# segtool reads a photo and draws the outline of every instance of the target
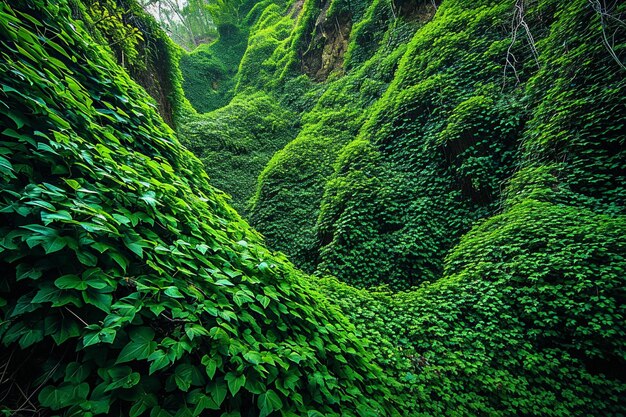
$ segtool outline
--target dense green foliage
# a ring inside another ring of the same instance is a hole
[[[283,251],[303,269],[339,278],[322,278],[315,284],[353,320],[362,336],[372,339],[376,362],[398,383],[391,386],[409,415],[524,415],[621,415],[625,413],[624,286],[625,251],[624,243],[626,80],[623,64],[626,60],[625,6],[618,2],[571,1],[474,1],[410,2],[309,0],[302,2],[262,4],[249,22],[249,40],[236,77],[235,103],[260,96],[276,97],[276,105],[265,108],[276,119],[293,112],[294,139],[274,155],[261,172],[248,217],[271,246]],[[248,167],[223,188],[236,195],[248,186]],[[231,139],[252,136],[260,129],[244,118]],[[213,124],[227,119],[215,111]]]
[[[374,343],[377,362],[405,384],[403,404],[414,415],[441,415],[452,409],[459,415],[523,416],[622,415],[625,409],[626,365],[624,354],[625,315],[626,221],[544,201],[528,200],[481,224],[465,236],[446,261],[445,275],[436,282],[411,292],[394,294],[359,291],[333,280],[321,280],[324,290]]]
[[[120,65],[126,68],[131,77],[143,87],[156,101],[160,114],[169,125],[173,127],[181,122],[185,116],[193,111],[186,99],[182,87],[182,77],[178,62],[181,52],[161,29],[152,17],[148,14],[133,0],[108,0],[104,1],[86,0],[71,0],[72,17],[83,22],[93,39],[102,46],[110,49]]]
[[[182,56],[180,62],[180,66],[184,80],[183,86],[186,97],[198,112],[204,113],[225,106],[230,100],[234,93],[235,78],[241,58],[246,48],[246,31],[243,32],[236,27],[227,26],[222,28],[219,38],[211,44],[202,45],[191,52]]]
[[[399,63],[394,79],[383,98],[377,102],[354,143],[344,149],[338,162],[337,173],[327,186],[325,196],[321,203],[320,231],[328,236],[321,250],[322,268],[356,284],[365,285],[387,282],[398,289],[441,275],[441,263],[446,252],[477,218],[483,217],[495,210],[501,184],[512,167],[515,138],[520,130],[522,111],[514,96],[505,96],[499,84],[502,68],[497,61],[508,45],[500,40],[508,34],[490,28],[505,14],[507,4],[482,5],[478,2],[460,12],[452,2],[443,2],[437,13],[437,19],[416,33]],[[361,268],[359,259],[375,260],[368,266]],[[362,270],[358,281],[354,281],[356,267]]]
[[[257,234],[226,204],[223,195],[208,185],[199,160],[180,146],[145,92],[118,67],[105,49],[98,47],[66,6],[32,0],[0,5],[1,72],[0,115],[3,125],[0,146],[0,334],[2,371],[0,412],[6,415],[29,415],[42,411],[45,415],[172,416],[340,415],[371,416],[390,413],[394,404],[380,401],[387,396],[383,377],[343,316],[322,299],[284,258],[270,254],[259,242]]]
[[[441,277],[444,257],[477,220],[494,215],[506,203],[501,194],[515,171],[523,168],[526,176],[545,165],[559,170],[559,180],[573,191],[571,203],[602,211],[621,212],[625,166],[623,148],[625,111],[623,70],[617,60],[624,60],[623,5],[597,7],[583,0],[566,4],[554,1],[522,2],[478,1],[469,5],[454,1],[413,3],[312,1],[290,3],[274,2],[249,17],[249,40],[236,77],[239,102],[260,93],[274,97],[280,105],[266,108],[265,113],[281,119],[287,110],[297,113],[295,139],[274,156],[261,173],[248,218],[273,247],[286,252],[301,268],[332,274],[361,288],[386,283],[398,290]],[[248,166],[242,163],[242,180],[218,183],[243,206],[241,190],[248,190]],[[257,134],[258,126],[243,119],[233,140]],[[603,34],[612,36],[608,45],[603,39]],[[318,82],[323,71],[325,83]]]
[[[43,0],[24,0],[0,5],[0,343],[0,413],[21,415],[204,416],[556,416],[626,416],[626,164],[624,127],[626,123],[626,2],[587,0],[500,1],[310,0],[215,1],[211,7],[220,38],[178,58],[179,52],[132,0],[76,1],[55,5]],[[306,275],[264,245],[287,254]],[[158,114],[175,122],[176,136]],[[248,217],[258,234],[229,205]],[[155,95],[146,79],[165,92]],[[97,22],[103,7],[111,17]]]
[[[179,129],[185,145],[197,155],[205,164],[205,168],[211,179],[212,184],[221,189],[230,190],[233,199],[232,204],[240,212],[245,211],[247,202],[254,192],[258,174],[276,151],[293,139],[293,121],[295,115],[276,104],[272,97],[260,92],[244,96],[237,96],[226,106],[209,113],[197,115],[189,118],[187,123]]]
[[[389,42],[381,45],[379,54],[353,73],[330,84],[318,100],[316,105],[303,118],[303,126],[297,139],[275,157],[263,172],[251,218],[254,223],[266,236],[270,242],[296,258],[299,264],[314,269],[318,258],[319,244],[316,223],[321,198],[328,178],[333,173],[333,165],[342,146],[353,139],[363,122],[366,108],[381,95],[390,80],[390,72],[401,55],[402,48],[394,49]],[[285,93],[287,100],[293,101],[292,96],[299,94],[297,90],[292,93],[287,89],[292,86],[287,85]],[[314,13],[315,9],[306,9],[306,2],[302,20],[306,18],[307,13]],[[400,29],[409,33],[414,28],[408,26]],[[299,89],[302,82],[293,86]],[[295,106],[303,106],[296,101]],[[294,38],[302,35],[295,33]]]

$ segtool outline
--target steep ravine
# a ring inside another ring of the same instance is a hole
[[[249,41],[235,77],[235,95],[230,105],[198,118],[180,130],[186,144],[203,158],[208,172],[217,185],[233,196],[233,203],[265,237],[269,245],[286,253],[298,266],[310,272],[329,273],[355,286],[366,287],[387,284],[398,291],[441,278],[445,259],[466,232],[481,221],[499,213],[508,203],[503,192],[520,178],[532,185],[549,169],[567,192],[567,202],[600,212],[623,213],[625,160],[622,127],[624,119],[623,70],[611,54],[621,55],[626,32],[619,22],[624,11],[618,4],[611,7],[608,21],[588,2],[580,1],[567,5],[554,1],[505,3],[497,1],[480,1],[468,6],[456,1],[432,2],[337,1],[271,2],[256,5],[245,23]],[[615,34],[609,49],[603,40],[602,30]]]
[[[132,0],[0,1],[0,414],[11,416],[289,417],[462,416],[618,416],[626,414],[626,245],[624,125],[625,117],[626,5],[578,0],[501,1],[271,0],[243,2],[237,24],[214,43],[176,60],[179,51]],[[126,7],[114,30],[77,17],[95,14],[102,5]],[[129,38],[128,21],[143,29],[141,43]],[[140,54],[149,45],[165,48],[158,54]]]
[[[257,233],[229,206],[223,193],[210,186],[200,161],[180,145],[173,131],[165,124],[148,94],[116,63],[110,51],[97,44],[81,22],[74,20],[66,2],[53,5],[43,1],[25,0],[12,4],[0,3],[0,132],[0,359],[0,412],[4,415],[159,416],[396,415],[386,379],[347,319],[316,292],[307,278],[282,257],[268,252]]]
[[[377,362],[401,382],[405,408],[416,415],[441,415],[453,409],[460,415],[519,415],[620,414],[624,379],[611,369],[626,369],[615,335],[624,333],[623,284],[624,238],[606,231],[624,228],[625,166],[623,125],[626,118],[624,70],[626,35],[622,25],[626,12],[621,4],[602,5],[591,2],[461,2],[433,2],[333,1],[273,2],[258,7],[250,26],[248,45],[239,68],[235,99],[262,104],[256,97],[273,97],[275,105],[253,107],[264,111],[264,118],[282,121],[295,137],[264,166],[254,193],[234,173],[242,165],[246,179],[251,175],[243,152],[227,184],[269,246],[283,251],[301,268],[325,277],[318,284],[374,343]],[[236,139],[264,131],[228,107],[208,116],[215,127],[223,120],[238,120]],[[411,292],[359,291],[349,285],[370,288],[382,285]],[[209,164],[230,156],[222,151]]]

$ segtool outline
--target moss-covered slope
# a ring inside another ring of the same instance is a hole
[[[256,186],[258,176],[275,153],[292,140],[296,132],[297,114],[286,109],[278,103],[274,97],[263,92],[252,92],[237,95],[225,106],[208,113],[190,116],[178,131],[183,140],[184,145],[205,163],[205,169],[211,180],[211,184],[222,190],[227,190],[232,198],[231,204],[240,213],[245,213]]]
[[[500,25],[515,19],[509,4],[498,2],[475,2],[469,7],[453,1],[443,2],[432,22],[416,33],[401,61],[397,74],[386,95],[376,104],[356,143],[347,148],[339,161],[336,178],[327,184],[319,230],[332,236],[331,242],[321,249],[322,268],[361,285],[388,282],[395,286],[439,277],[444,256],[476,219],[493,214],[502,202],[501,191],[519,167],[559,163],[561,185],[579,195],[571,202],[602,211],[621,211],[625,197],[623,185],[624,157],[622,126],[626,118],[624,96],[624,72],[602,44],[600,33],[603,24],[600,16],[585,2],[538,2],[523,11],[524,24],[531,25],[528,33],[517,39]],[[624,45],[626,30],[616,28],[614,43]],[[362,260],[382,260],[365,266]],[[616,16],[625,11],[613,10]]]
[[[464,416],[567,416],[571,415],[616,416],[625,413],[626,359],[624,354],[625,316],[626,220],[546,201],[551,192],[547,187],[543,199],[529,199],[479,225],[464,237],[445,262],[445,275],[434,283],[409,292],[397,293],[359,291],[335,280],[325,279],[319,284],[356,324],[358,329],[374,341],[377,362],[404,385],[401,394],[403,407],[410,415],[423,416],[451,415]]]
[[[622,4],[604,6],[582,0],[565,4],[557,1],[522,2],[480,1],[469,4],[452,0],[440,2],[310,1],[263,4],[251,25],[248,45],[237,76],[239,101],[261,92],[276,98],[282,109],[266,107],[266,112],[280,118],[284,108],[296,113],[295,139],[273,157],[261,173],[248,216],[265,237],[271,246],[286,252],[298,265],[309,270],[333,274],[350,283],[365,287],[386,283],[399,290],[442,276],[444,257],[477,220],[495,215],[506,203],[501,193],[517,172],[531,183],[549,168],[562,186],[572,191],[569,202],[599,211],[621,212],[624,199],[624,85],[624,29]],[[250,133],[235,136],[255,136],[258,128],[244,121],[237,127]],[[242,183],[225,184],[224,189],[234,194],[248,187]]]
[[[183,54],[179,62],[184,82],[183,88],[186,96],[197,112],[204,113],[226,106],[233,96],[236,77],[240,62],[247,45],[247,30],[233,25],[219,27],[219,38],[209,44],[201,45],[192,52]]]
[[[380,373],[342,315],[320,297],[287,261],[268,252],[259,242],[259,236],[226,204],[223,194],[208,185],[201,163],[178,143],[171,130],[158,115],[152,100],[91,38],[81,23],[73,20],[66,4],[32,0],[0,4],[0,238],[0,355],[2,367],[0,412],[9,415],[207,416],[326,415],[392,415],[393,404],[382,400],[388,396]]]

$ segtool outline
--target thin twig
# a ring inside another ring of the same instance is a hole
[[[518,62],[513,53],[512,50],[517,40],[518,32],[520,28],[523,28],[527,36],[532,55],[538,68],[540,67],[539,58],[539,54],[536,48],[534,37],[533,37],[529,26],[525,20],[524,0],[516,0],[515,7],[511,24],[511,41],[507,50],[506,59],[503,76],[503,89],[506,84],[507,68],[511,67],[515,76],[518,85],[521,82],[515,64]]]
[[[8,369],[13,355],[15,351],[15,350],[16,349],[12,350],[10,355],[4,366],[4,368],[1,376],[0,377],[0,383],[1,385],[4,381],[4,377]]]
[[[506,61],[504,69],[503,79],[503,89],[506,83],[507,70],[509,66],[510,66],[514,73],[516,80],[519,85],[520,79],[517,72],[515,65],[511,62],[511,58],[516,62],[517,62],[512,52],[512,49],[517,39],[517,31],[519,27],[519,24],[516,25],[517,7],[513,16],[511,30],[511,41],[507,50],[506,57]]]
[[[24,409],[22,408],[27,404],[29,404],[32,408],[36,410],[37,408],[30,400],[31,396],[32,398],[32,394],[29,396],[28,397],[24,391],[23,391],[19,385],[20,384],[15,384],[15,385],[20,392],[21,394],[26,400],[22,406],[20,406],[20,409]]]
[[[30,400],[48,380],[60,365],[62,361],[59,361],[48,373],[42,382],[27,398],[25,402],[18,409],[22,409],[26,404],[30,402]]]
[[[66,310],[80,321],[86,326],[88,326],[88,323],[84,321],[84,320],[71,310],[67,307],[65,307]]]
[[[397,21],[397,17],[396,15],[394,5],[394,1],[392,0],[390,0],[391,11],[395,22],[396,19]]]

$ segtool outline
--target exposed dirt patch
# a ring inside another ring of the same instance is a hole
[[[409,0],[396,0],[394,3],[395,7],[394,7],[396,15],[407,20],[423,24],[431,20],[434,16],[441,1],[442,0],[427,0],[423,1]]]
[[[299,16],[302,10],[305,0],[296,0],[289,9],[287,13],[287,14],[293,18],[295,18]]]
[[[147,50],[146,65],[144,68],[128,68],[129,73],[134,80],[142,86],[157,103],[159,112],[166,123],[174,128],[174,120],[172,103],[170,99],[173,89],[171,76],[168,70],[171,64],[170,61],[171,57],[167,51],[164,41],[160,39],[156,39],[152,50]]]
[[[330,73],[336,71],[343,71],[343,59],[348,46],[348,41],[351,30],[352,24],[350,15],[344,14],[333,16],[329,18],[327,14],[330,3],[329,1],[323,8],[315,24],[314,36],[309,42],[307,50],[302,53],[302,71],[317,81],[322,81],[326,80]]]

